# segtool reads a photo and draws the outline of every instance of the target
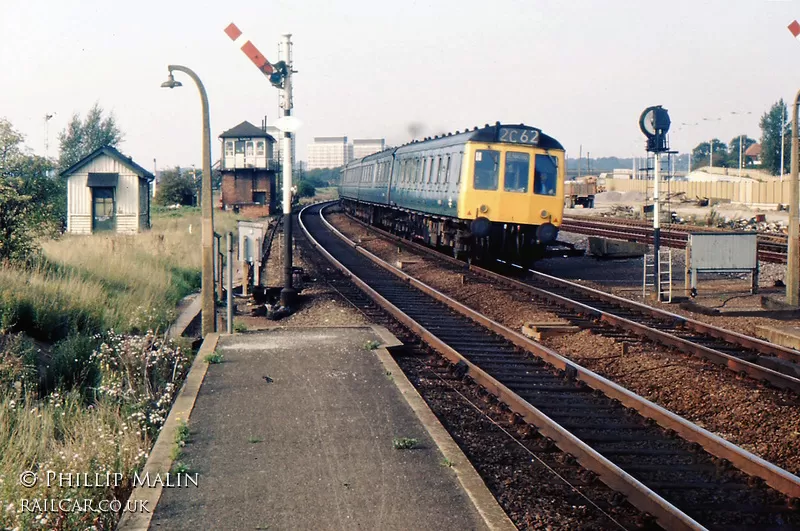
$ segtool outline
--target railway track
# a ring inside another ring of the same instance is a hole
[[[647,222],[632,220],[613,219],[613,221],[570,217],[565,217],[562,222],[561,230],[574,233],[653,244],[652,226],[648,226]],[[787,249],[787,239],[778,235],[758,233],[758,258],[762,261],[776,263],[786,263]],[[719,229],[715,229],[671,224],[661,228],[661,244],[675,248],[686,248],[689,233],[697,231],[706,232],[729,232]]]
[[[634,506],[654,516],[662,527],[669,529],[698,529],[795,528],[800,526],[800,479],[657,406],[458,303],[378,259],[343,236],[322,218],[319,204],[301,211],[300,222],[309,240],[375,302],[456,366],[457,373],[480,384],[487,392],[506,404],[521,422],[529,423],[608,485],[624,495]]]
[[[732,371],[783,389],[788,389],[800,394],[800,352],[633,301],[529,269],[525,280],[515,279],[475,265],[469,265],[469,272],[494,282],[525,291],[531,295],[533,302],[584,329],[592,329],[595,333],[624,341],[645,338],[678,350],[710,361]],[[367,229],[430,256],[459,270],[463,270],[467,264],[423,245],[409,241],[377,228],[350,217]],[[619,336],[620,329],[629,335]]]

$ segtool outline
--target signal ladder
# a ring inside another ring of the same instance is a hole
[[[643,298],[646,298],[647,294],[648,288],[654,288],[657,282],[658,284],[657,297],[659,301],[672,303],[672,256],[671,249],[666,249],[660,249],[658,258],[659,264],[660,278],[655,280],[655,258],[653,254],[646,253],[643,257]]]

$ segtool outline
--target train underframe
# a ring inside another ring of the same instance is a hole
[[[346,212],[367,223],[407,239],[421,243],[447,252],[460,259],[468,259],[484,262],[492,262],[498,259],[521,265],[529,265],[545,256],[548,243],[555,243],[557,230],[553,225],[547,224],[546,242],[540,241],[542,234],[542,225],[521,225],[508,223],[490,222],[484,218],[483,223],[421,213],[388,206],[343,199],[341,203]]]

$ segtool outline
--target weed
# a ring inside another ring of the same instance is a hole
[[[370,340],[365,344],[365,348],[368,350],[373,350],[377,349],[380,345],[380,342],[374,340]]]
[[[398,450],[412,449],[415,448],[419,441],[415,438],[399,437],[395,437],[393,440],[393,447]]]
[[[190,432],[189,427],[186,421],[182,419],[178,421],[178,425],[175,430],[175,443],[179,446],[185,446],[186,442],[188,441]]]
[[[235,332],[244,332],[248,330],[248,328],[246,324],[240,321],[234,321],[234,326],[233,328]]]
[[[394,381],[394,378],[392,372],[388,370],[386,370],[385,373],[386,378],[390,381]]]
[[[259,443],[263,441],[262,439],[255,436],[251,436],[248,438],[248,442],[252,444],[254,444]]]
[[[223,362],[224,358],[223,354],[218,351],[212,353],[205,356],[205,361],[210,364],[218,364]]]
[[[189,467],[184,463],[180,461],[174,461],[172,469],[173,473],[180,474],[187,474],[189,471]]]
[[[174,462],[178,462],[178,461],[183,455],[183,451],[181,446],[177,444],[172,447],[172,449],[170,453],[170,459]]]
[[[445,457],[441,460],[440,464],[445,467],[449,467],[448,468],[455,466],[454,465],[453,461],[446,457]]]

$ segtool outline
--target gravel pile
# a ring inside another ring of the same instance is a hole
[[[800,398],[791,392],[772,389],[748,379],[741,379],[730,371],[657,345],[648,343],[630,344],[627,355],[621,357],[621,345],[614,340],[583,331],[577,334],[546,340],[544,344],[581,364],[730,441],[795,474],[800,474]],[[401,254],[408,262],[402,269],[407,273],[510,328],[517,330],[527,321],[556,322],[561,319],[553,313],[536,309],[528,297],[518,291],[483,282],[462,282],[460,273],[445,268],[436,260],[405,250]],[[395,263],[398,259],[397,244],[380,239],[342,215],[333,215],[331,221],[350,238],[363,238],[362,246],[384,259]],[[701,316],[713,319],[717,325],[726,320],[740,318]],[[741,320],[729,327],[746,333]]]

